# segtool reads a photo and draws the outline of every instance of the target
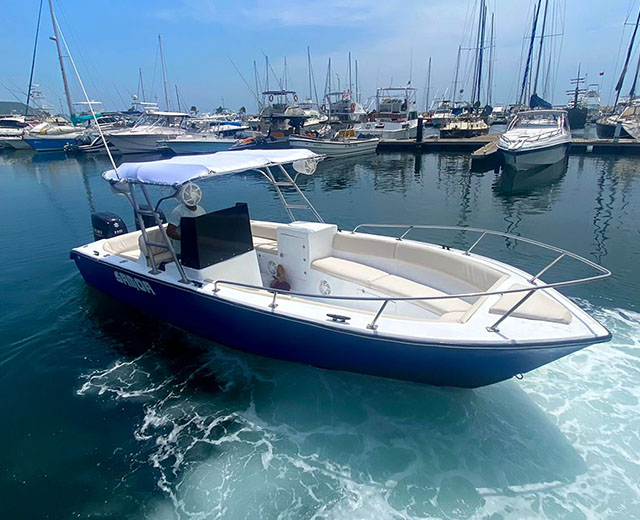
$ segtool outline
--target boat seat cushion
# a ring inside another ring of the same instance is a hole
[[[440,272],[449,276],[465,282],[482,291],[488,290],[504,277],[504,273],[483,265],[473,259],[462,255],[458,253],[425,246],[420,244],[402,241],[398,243],[395,256],[398,260],[412,264],[422,266],[428,269]]]
[[[137,261],[140,255],[140,250],[138,244],[138,239],[141,234],[139,230],[138,232],[129,233],[110,238],[106,240],[103,246],[104,250],[110,253],[125,257],[132,260]]]
[[[144,237],[140,234],[138,241],[140,251],[147,257],[148,263],[150,266],[149,254],[153,254],[156,265],[168,262],[173,261],[173,257],[168,249],[163,248],[156,246],[151,246],[147,247],[144,241]],[[158,227],[154,226],[146,229],[147,235],[150,241],[158,243],[163,243],[163,239],[162,234]]]
[[[277,241],[273,239],[265,238],[258,236],[252,236],[254,248],[259,252],[268,253],[276,255],[278,254],[278,248]]]
[[[395,295],[403,297],[416,297],[445,296],[445,293],[431,287],[394,275],[388,275],[378,279],[374,283],[370,284],[370,288],[388,295]],[[411,301],[411,303],[426,309],[439,315],[443,315],[449,313],[465,312],[471,308],[470,304],[458,298],[450,298],[439,300],[419,300]]]
[[[377,279],[387,276],[387,272],[365,265],[340,258],[332,257],[326,257],[314,261],[311,265],[313,269],[336,277],[362,285],[369,285]]]
[[[344,232],[337,232],[334,237],[333,244],[333,248],[337,251],[359,255],[372,256],[393,259],[398,241],[392,238],[372,235],[361,235],[356,233]]]
[[[280,224],[271,222],[259,221],[251,221],[251,231],[255,241],[255,237],[259,237],[269,239],[274,241],[277,240],[277,229]]]
[[[538,290],[511,314],[511,316],[524,319],[546,321],[567,324],[571,323],[572,313],[561,304],[544,293],[543,290]],[[527,294],[526,292],[505,294],[490,308],[489,312],[493,314],[503,315]],[[514,284],[509,288],[510,290],[527,288],[520,284]]]

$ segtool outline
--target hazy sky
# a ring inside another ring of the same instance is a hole
[[[138,92],[138,67],[142,68],[147,98],[156,96],[164,107],[163,86],[157,52],[157,35],[161,32],[174,110],[176,83],[184,102],[209,111],[223,103],[234,110],[245,104],[250,111],[255,111],[255,99],[230,62],[230,57],[254,89],[253,60],[257,61],[264,82],[264,54],[268,54],[276,75],[282,76],[283,58],[287,58],[288,86],[307,96],[306,46],[310,46],[317,89],[320,96],[324,88],[328,58],[332,57],[334,89],[339,75],[343,88],[347,79],[347,52],[358,60],[363,97],[374,94],[376,86],[405,85],[412,76],[412,85],[419,89],[419,102],[424,99],[428,57],[432,57],[431,96],[443,94],[453,81],[458,45],[468,46],[476,0],[411,0],[378,2],[361,0],[244,0],[240,1],[218,0],[53,0],[59,22],[91,97],[103,101],[111,110],[128,107],[132,94]],[[635,22],[640,0],[551,0],[557,22],[553,50],[560,57],[551,63],[557,74],[551,101],[564,104],[570,77],[574,77],[579,61],[590,82],[602,84],[603,102],[607,102],[633,28],[624,21]],[[0,5],[0,44],[3,51],[0,63],[0,100],[22,99],[28,81],[39,0],[1,0]],[[494,104],[514,102],[520,79],[523,38],[529,30],[534,0],[488,0],[489,12],[495,12],[495,61]],[[34,80],[41,86],[49,102],[59,108],[63,90],[55,51],[49,14],[45,0]],[[468,77],[470,67],[463,53],[460,77]],[[75,79],[72,86],[75,99],[82,100]],[[634,51],[631,72],[635,71],[637,55]],[[470,87],[465,88],[464,98],[470,94]],[[277,82],[272,74],[271,87]]]

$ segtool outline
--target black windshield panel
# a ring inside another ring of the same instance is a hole
[[[193,218],[183,217],[180,223],[181,237],[182,265],[199,270],[253,250],[253,246],[248,208],[246,204],[242,203],[235,206]]]

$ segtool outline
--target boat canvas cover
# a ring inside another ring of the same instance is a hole
[[[103,173],[103,179],[113,182],[124,181],[146,184],[174,186],[181,185],[189,181],[274,166],[287,164],[299,161],[319,161],[323,156],[306,149],[288,149],[286,150],[251,150],[229,151],[193,156],[180,156],[158,161],[124,163],[115,170],[110,170]]]

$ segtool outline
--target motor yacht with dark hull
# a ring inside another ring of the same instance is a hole
[[[421,226],[360,226],[351,231],[340,231],[336,225],[325,223],[295,182],[298,174],[312,174],[320,156],[306,149],[290,150],[249,150],[169,159],[146,163],[126,163],[102,175],[117,193],[123,194],[132,204],[142,230],[128,233],[116,216],[94,215],[95,241],[73,249],[70,254],[86,282],[105,293],[180,328],[246,352],[331,369],[437,385],[472,388],[495,383],[529,371],[587,346],[610,339],[608,330],[556,290],[563,286],[597,280],[610,274],[605,268],[567,251],[504,233],[452,226],[422,226],[471,235],[473,243],[465,250],[410,240],[408,234]],[[250,220],[247,206],[242,204],[181,221],[182,255],[177,257],[148,188],[162,186],[169,198],[190,182],[252,170],[265,177],[283,202],[291,223]],[[500,261],[474,253],[475,245],[496,235],[526,242],[559,255],[534,276]],[[594,276],[548,284],[539,279],[561,259],[576,261],[597,271]],[[271,288],[278,264],[283,264],[291,290]],[[308,210],[317,222],[296,220],[292,211]],[[362,230],[394,233],[395,237],[366,233]],[[142,203],[156,210],[142,209]]]

